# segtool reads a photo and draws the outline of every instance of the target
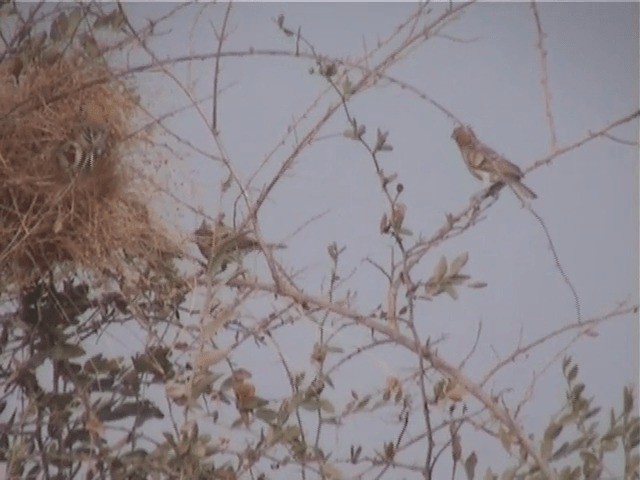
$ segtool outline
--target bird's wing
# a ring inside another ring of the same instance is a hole
[[[482,153],[481,157],[482,159],[476,166],[476,168],[507,179],[518,180],[523,176],[521,169],[516,165],[509,161],[489,147],[482,145],[478,145],[478,151]]]

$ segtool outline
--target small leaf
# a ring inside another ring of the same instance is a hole
[[[255,411],[255,416],[260,419],[267,423],[271,424],[271,423],[275,422],[279,415],[274,410],[265,408],[260,408]]]
[[[343,136],[349,139],[355,140],[357,138],[356,135],[356,134],[353,129],[347,129],[343,131]]]
[[[465,266],[467,262],[469,257],[468,252],[464,252],[464,253],[455,258],[451,264],[449,271],[451,276],[456,275],[460,272],[461,269]]]
[[[585,388],[585,386],[583,383],[579,383],[572,388],[571,394],[571,398],[574,400],[581,398],[581,396]]]
[[[368,395],[367,395],[360,400],[356,406],[356,410],[359,410],[364,408],[368,404],[371,399],[372,398]]]
[[[225,193],[230,187],[232,183],[233,177],[232,173],[230,172],[226,179],[221,183],[221,189],[222,193]]]
[[[590,410],[585,413],[582,419],[583,421],[593,417],[598,414],[601,410],[601,407],[596,407]]]
[[[380,221],[379,230],[381,234],[387,234],[390,230],[391,225],[388,219],[386,212],[384,212],[382,217]]]
[[[62,217],[58,217],[55,221],[53,227],[53,233],[55,234],[59,233],[62,229],[63,228],[63,224]]]
[[[460,285],[465,283],[470,278],[468,275],[460,274],[454,274],[456,275],[451,274],[448,278],[449,283],[453,285]]]
[[[505,451],[510,452],[511,446],[511,441],[510,437],[508,433],[504,428],[500,428],[499,431],[499,438],[503,447]]]
[[[53,347],[51,351],[51,357],[55,360],[66,360],[82,356],[86,353],[83,348],[77,345],[67,344],[58,344]]]
[[[95,29],[105,28],[109,28],[115,31],[119,30],[125,22],[125,18],[123,12],[119,9],[114,9],[113,11],[106,15],[97,18],[93,25]]]
[[[223,308],[214,313],[214,318],[203,325],[201,333],[201,339],[207,341],[214,337],[218,332],[222,328],[228,324],[233,318],[235,313],[233,309],[229,308]]]
[[[623,390],[623,411],[625,415],[629,414],[633,408],[634,399],[633,398],[633,394],[630,388],[626,386],[625,386]]]
[[[300,429],[296,426],[288,426],[283,429],[282,434],[284,440],[288,442],[295,440],[300,437]]]
[[[75,33],[82,19],[82,13],[80,8],[74,8],[71,12],[67,18],[67,26],[66,37],[68,38]]]
[[[563,358],[562,369],[566,376],[566,371],[571,362],[571,358],[569,357],[565,357]]]
[[[342,83],[342,91],[343,95],[347,98],[351,96],[353,87],[347,75],[345,77]]]
[[[487,468],[487,469],[483,478],[483,480],[495,480],[497,479],[497,475],[494,475],[491,469],[492,468]]]
[[[195,360],[195,364],[196,368],[200,368],[205,369],[217,363],[226,358],[230,351],[229,347],[224,349],[213,349],[209,351],[200,352],[197,356]]]
[[[500,478],[502,479],[500,480],[513,480],[515,477],[518,467],[512,467],[504,471]]]
[[[556,460],[565,456],[569,453],[570,453],[569,444],[568,442],[564,442],[559,449],[558,449],[554,452],[552,457],[551,460]]]
[[[390,222],[392,227],[397,231],[401,229],[406,215],[407,208],[405,204],[401,202],[395,202],[392,207],[391,218]]]
[[[376,143],[374,147],[374,152],[380,151],[386,144],[387,137],[389,132],[383,132],[379,129],[377,129],[377,136]]]
[[[640,433],[638,429],[638,426],[636,425],[629,435],[628,443],[628,447],[629,449],[633,449],[637,447],[640,443]]]
[[[475,469],[477,464],[477,457],[475,451],[469,455],[465,461],[464,466],[467,477],[468,480],[474,480],[475,473]]]
[[[546,437],[545,437],[541,445],[541,455],[544,460],[548,460],[550,458],[552,451],[553,446],[553,442],[550,438]]]
[[[562,431],[563,427],[564,426],[560,423],[551,422],[548,426],[545,431],[544,436],[545,439],[554,440],[559,436]]]
[[[328,400],[324,398],[321,398],[319,402],[320,407],[322,411],[332,414],[335,413],[335,408],[332,403]]]
[[[567,379],[570,383],[571,382],[577,377],[578,371],[578,365],[573,365],[573,366],[570,370],[567,375]]]
[[[444,290],[453,300],[457,300],[458,298],[458,294],[456,288],[451,285],[446,285],[445,289]]]
[[[63,10],[54,20],[51,25],[50,32],[49,36],[52,41],[56,42],[63,38],[66,35],[68,24],[67,16]]]
[[[456,463],[460,460],[462,453],[462,447],[460,441],[460,437],[456,434],[452,439],[452,458],[454,463]]]
[[[443,255],[436,265],[433,272],[430,280],[435,283],[439,283],[443,279],[447,272],[447,263],[446,259]]]
[[[80,38],[80,42],[82,47],[87,54],[92,58],[96,58],[100,55],[100,51],[96,41],[91,35],[87,34],[83,34]]]
[[[467,287],[470,288],[480,289],[483,288],[487,287],[487,283],[482,281],[475,281],[477,282],[473,282],[467,283]]]
[[[343,473],[334,465],[327,463],[323,463],[321,467],[322,478],[329,480],[342,480],[344,477]]]

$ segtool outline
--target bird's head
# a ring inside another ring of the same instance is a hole
[[[475,141],[476,137],[473,131],[470,127],[461,125],[454,129],[451,138],[453,138],[460,147],[472,145]]]

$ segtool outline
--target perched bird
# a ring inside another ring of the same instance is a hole
[[[487,146],[480,142],[471,128],[466,126],[459,126],[454,129],[452,136],[459,148],[466,165],[473,176],[488,184],[491,188],[497,184],[505,184],[511,187],[521,200],[538,198],[536,194],[521,181],[523,174],[521,169]]]
[[[216,260],[221,262],[224,267],[229,259],[234,255],[238,253],[246,253],[250,251],[260,249],[260,243],[245,232],[239,232],[228,226],[220,220],[215,224],[214,228],[210,227],[204,219],[199,227],[194,233],[194,239],[197,246],[202,255],[210,262]],[[266,247],[273,249],[285,248],[284,244],[265,244]]]
[[[92,171],[95,167],[97,162],[106,156],[108,151],[109,133],[107,129],[101,125],[94,123],[86,123],[77,133],[72,140],[65,142],[58,150],[56,154],[59,166],[67,175],[71,176]]]

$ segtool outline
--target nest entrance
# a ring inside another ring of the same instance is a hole
[[[144,196],[147,191],[126,160],[137,141],[129,138],[136,101],[130,90],[112,81],[106,66],[99,66],[71,56],[53,63],[26,68],[19,82],[15,82],[9,68],[0,67],[0,285],[24,286],[62,262],[69,262],[79,269],[96,272],[116,271],[124,253],[128,257],[143,257],[149,265],[162,264],[170,252],[177,253],[177,248],[149,214]],[[61,161],[73,162],[79,160],[94,167],[71,173],[61,166]],[[87,126],[96,126],[108,133],[102,145],[88,131]]]

